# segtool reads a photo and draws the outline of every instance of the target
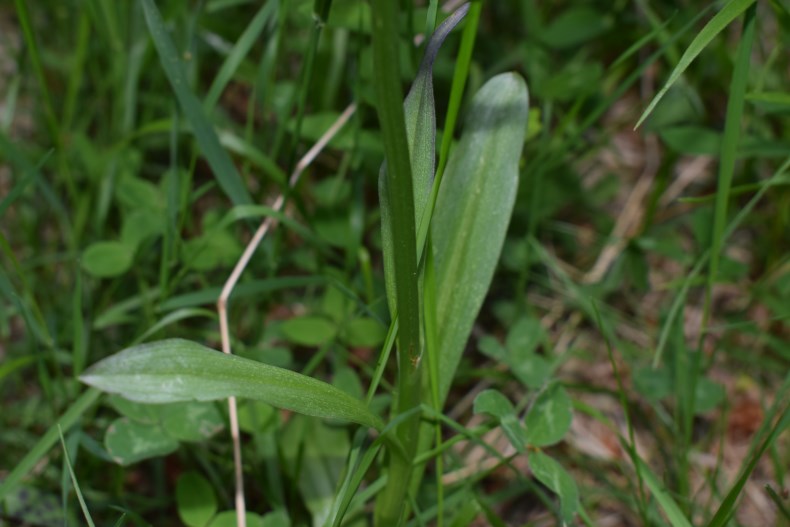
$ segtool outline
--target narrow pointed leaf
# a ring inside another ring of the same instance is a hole
[[[363,403],[327,383],[287,370],[240,357],[224,354],[187,340],[170,339],[128,348],[93,365],[79,379],[85,383],[110,393],[115,393],[132,400],[150,403],[165,403],[196,400],[202,401],[225,399],[232,396],[254,399],[285,409],[312,416],[353,422],[378,429],[382,429],[382,423]]]
[[[418,225],[429,199],[435,168],[435,146],[436,126],[435,105],[432,78],[432,70],[435,59],[445,39],[469,11],[469,4],[464,4],[447,18],[436,30],[426,47],[425,53],[416,77],[404,102],[404,114],[413,182],[415,225]],[[394,312],[395,287],[394,252],[389,195],[385,164],[381,169],[379,180],[379,194],[380,198],[385,277],[389,307]]]
[[[190,123],[195,137],[202,152],[212,169],[222,190],[227,194],[235,205],[250,204],[252,200],[237,170],[226,151],[222,149],[218,138],[201,104],[189,87],[181,59],[168,33],[157,6],[153,0],[143,0],[142,4],[145,18],[162,66],[187,119]]]
[[[658,103],[700,53],[711,41],[717,35],[723,30],[736,18],[755,2],[755,0],[730,0],[705,26],[694,39],[679,60],[666,83],[654,98],[638,120],[635,128],[638,128],[654,109]]]
[[[518,165],[523,144],[528,114],[528,92],[524,80],[514,72],[495,76],[483,86],[472,101],[463,135],[450,158],[439,193],[433,220],[432,235],[437,280],[436,301],[439,350],[439,392],[441,401],[445,399],[473,325],[490,285],[501,251],[515,201],[518,182]]]

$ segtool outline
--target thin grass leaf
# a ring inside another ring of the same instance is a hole
[[[741,40],[739,44],[731,81],[727,107],[724,135],[721,147],[719,169],[714,210],[714,221],[711,239],[711,252],[707,286],[703,315],[701,339],[709,317],[712,292],[718,273],[720,255],[722,248],[728,205],[728,201],[734,173],[739,140],[741,135],[742,119],[753,43],[755,38],[756,15],[756,5],[752,5],[746,12]]]
[[[64,455],[65,462],[75,490],[82,512],[89,527],[95,527],[92,517],[82,494],[78,481],[74,472],[60,425],[58,423],[57,428]]]
[[[5,210],[19,198],[27,187],[37,179],[40,170],[47,161],[53,152],[53,150],[49,150],[42,158],[34,168],[30,166],[30,170],[25,170],[20,177],[17,183],[0,202],[0,217],[4,214]],[[0,134],[0,153],[6,154],[13,151],[15,148],[6,138],[4,134]]]
[[[190,123],[196,139],[220,186],[235,205],[250,204],[252,200],[236,168],[227,153],[221,146],[217,136],[199,101],[189,87],[180,57],[166,29],[160,13],[153,0],[142,0],[144,15],[161,63],[166,75],[187,119]]]
[[[691,271],[687,273],[673,302],[659,335],[659,340],[654,353],[652,367],[657,369],[660,364],[670,335],[670,330],[684,305],[688,291],[702,271],[710,256],[710,251],[706,251],[698,259]],[[788,158],[772,176],[763,184],[759,190],[739,212],[729,224],[723,236],[722,243],[726,241],[743,222],[768,190],[784,177],[785,173],[790,169],[790,158]]]
[[[777,392],[776,399],[765,419],[762,426],[755,436],[755,441],[759,441],[765,435],[765,439],[760,443],[752,443],[758,447],[752,447],[752,451],[738,478],[723,500],[715,514],[706,527],[724,527],[735,512],[735,506],[740,495],[760,459],[765,452],[776,440],[781,433],[790,426],[790,400],[787,399],[790,392],[790,376],[789,374]],[[773,417],[779,414],[774,425],[770,427]]]
[[[114,393],[135,401],[150,403],[220,400],[230,397],[245,397],[310,416],[348,421],[380,430],[384,425],[363,403],[329,384],[291,371],[232,355],[224,354],[187,340],[170,339],[128,348],[93,365],[80,377],[80,381],[110,393]]]
[[[277,8],[277,2],[266,2],[257,12],[236,42],[220,68],[210,87],[204,102],[204,106],[208,112],[213,109],[226,86],[254,44],[259,38],[263,30],[271,19]]]
[[[790,109],[790,93],[784,92],[760,92],[758,93],[750,93],[745,96],[746,100],[755,103],[761,103],[780,106],[784,109]]]
[[[637,459],[639,469],[642,479],[658,502],[673,527],[692,527],[692,525],[683,513],[680,508],[655,475],[645,463],[641,459]]]
[[[137,344],[142,342],[152,335],[166,327],[179,321],[198,317],[212,319],[216,319],[216,312],[211,310],[196,308],[182,308],[167,314],[134,340],[132,344]]]
[[[782,498],[771,486],[770,484],[765,484],[764,488],[769,497],[774,504],[781,515],[785,521],[790,521],[790,510],[785,503],[786,499]]]
[[[14,490],[25,476],[29,473],[41,459],[55,444],[58,440],[61,429],[69,430],[85,411],[93,405],[101,394],[99,390],[89,389],[77,399],[61,417],[47,431],[4,479],[0,483],[0,502],[4,499],[10,491]]]
[[[639,127],[650,114],[658,103],[675,83],[694,60],[711,41],[717,35],[735,19],[753,4],[756,0],[730,0],[705,26],[697,35],[681,57],[664,86],[652,100],[637,122],[635,128]]]

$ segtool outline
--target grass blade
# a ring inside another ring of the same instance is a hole
[[[95,525],[86,504],[83,496],[70,459],[63,434],[60,424],[58,424],[57,428],[64,455],[65,462],[81,508],[86,521],[89,527],[95,527]]]
[[[95,403],[101,393],[94,389],[88,389],[80,398],[76,400],[54,425],[50,427],[47,431],[0,484],[0,502],[4,499],[6,495],[17,487],[24,476],[28,474],[41,459],[57,442],[62,429],[68,430],[82,415],[89,408]]]
[[[739,477],[725,497],[716,513],[706,527],[723,527],[734,513],[737,500],[760,459],[765,452],[774,442],[777,438],[790,424],[790,403],[787,396],[790,389],[790,375],[788,375],[777,393],[777,397],[772,409],[768,414],[761,428],[755,436],[759,439],[765,434],[765,438],[751,454],[747,463],[743,468]],[[765,431],[777,412],[782,412],[766,436]]]
[[[665,513],[670,523],[674,527],[692,527],[692,525],[683,513],[678,505],[661,483],[656,476],[640,458],[638,461],[638,469],[643,480]]]
[[[694,39],[681,57],[664,86],[652,100],[637,122],[635,128],[639,127],[650,114],[658,103],[694,60],[711,41],[717,35],[728,25],[755,2],[755,0],[730,0],[705,26]]]
[[[726,119],[720,157],[719,171],[714,210],[714,218],[708,279],[705,300],[701,335],[703,335],[709,315],[712,292],[718,273],[719,259],[721,253],[729,199],[739,142],[752,47],[755,37],[755,23],[756,5],[752,5],[746,12],[741,40],[739,44],[731,82],[726,113]]]
[[[218,138],[199,101],[189,87],[180,56],[168,34],[160,13],[153,0],[141,0],[146,21],[163,68],[174,92],[183,110],[185,116],[191,125],[196,139],[220,186],[235,205],[250,204],[252,200],[237,170],[226,151],[222,149]]]
[[[266,2],[259,10],[250,22],[233,47],[221,67],[210,87],[204,102],[204,106],[208,112],[213,109],[231,78],[250,50],[273,15],[277,6],[277,2]]]

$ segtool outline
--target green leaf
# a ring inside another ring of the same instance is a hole
[[[336,325],[331,321],[325,318],[318,316],[302,316],[304,317],[292,318],[282,323],[281,330],[284,336],[292,343],[304,346],[319,346],[328,342],[336,335],[337,329]]]
[[[281,510],[277,511],[271,512],[263,516],[262,527],[291,527],[291,522],[289,517],[284,511]]]
[[[737,17],[753,4],[756,0],[730,0],[705,26],[697,35],[686,50],[670,75],[666,83],[659,92],[652,100],[647,108],[640,117],[635,127],[638,128],[650,114],[661,99],[694,60],[711,41],[718,34]]]
[[[343,328],[342,337],[344,342],[352,347],[365,348],[374,348],[380,346],[383,342],[387,332],[381,323],[371,318],[359,318],[351,321]]]
[[[528,94],[525,82],[516,73],[505,73],[490,79],[474,97],[470,106],[463,136],[450,157],[437,199],[436,209],[432,222],[432,234],[437,282],[436,286],[437,328],[439,347],[439,394],[441,402],[445,400],[473,325],[490,285],[503,244],[516,196],[518,181],[518,165],[523,144],[528,112]]]
[[[722,138],[720,133],[710,129],[699,126],[688,125],[660,128],[658,131],[660,137],[668,146],[679,153],[697,155],[715,155],[719,152]]]
[[[502,393],[497,390],[490,389],[482,392],[475,398],[474,405],[474,413],[486,413],[497,418],[502,428],[512,445],[520,452],[524,452],[527,439],[524,429],[515,413],[513,405]]]
[[[413,182],[412,188],[413,192],[415,225],[418,227],[429,198],[435,167],[435,149],[436,121],[432,77],[432,70],[435,59],[445,39],[466,14],[469,8],[468,3],[455,11],[437,28],[426,47],[425,53],[416,77],[404,102],[404,114]],[[388,301],[391,312],[395,313],[395,260],[392,227],[392,219],[386,163],[380,171],[379,186],[382,232],[382,246],[384,257],[385,281]]]
[[[184,473],[180,476],[176,486],[176,501],[179,518],[189,527],[205,527],[214,516],[218,509],[216,496],[209,482],[197,472],[191,471]]]
[[[655,403],[670,395],[673,390],[673,379],[670,371],[666,368],[661,368],[643,367],[635,371],[632,377],[635,389],[644,397],[649,401]]]
[[[97,242],[92,244],[83,252],[81,262],[82,268],[91,275],[100,278],[107,278],[119,276],[129,270],[133,262],[134,254],[134,248],[122,242],[112,241],[106,242]]]
[[[540,447],[555,444],[562,439],[570,427],[573,415],[572,404],[569,396],[562,385],[555,383],[542,392],[538,397],[525,418],[525,422],[527,429],[527,442],[532,446]]]
[[[540,32],[540,39],[549,46],[556,49],[564,49],[577,46],[594,38],[608,30],[613,24],[612,17],[589,6],[580,6],[567,9],[548,25],[545,29]]]
[[[121,240],[126,246],[136,248],[145,240],[159,236],[164,233],[164,215],[158,216],[145,209],[138,209],[127,216],[124,220],[121,235]]]
[[[533,353],[522,357],[512,357],[510,360],[511,363],[510,367],[515,377],[526,387],[532,389],[538,389],[544,385],[551,376],[552,370],[551,366],[548,361],[541,356]]]
[[[745,99],[757,105],[763,106],[767,108],[786,111],[790,109],[790,93],[786,92],[760,92],[758,93],[749,93],[745,95]]]
[[[535,389],[541,388],[551,375],[551,367],[547,360],[535,352],[545,337],[545,332],[537,319],[524,317],[518,320],[509,331],[506,342],[506,347],[508,351],[507,362],[517,379],[528,388]]]
[[[540,451],[531,451],[529,455],[529,464],[535,478],[546,486],[560,497],[560,510],[563,523],[569,525],[573,523],[573,518],[579,507],[579,498],[578,489],[574,480],[557,461]]]
[[[158,407],[154,405],[135,402],[115,395],[112,395],[106,398],[107,402],[119,413],[123,416],[140,423],[149,424],[155,424],[159,422],[159,414]]]
[[[237,518],[236,511],[231,510],[229,511],[224,511],[216,515],[209,525],[208,527],[237,527]],[[247,527],[264,527],[264,519],[259,515],[248,511],[244,513]]]
[[[347,430],[329,426],[318,421],[298,416],[290,421],[282,437],[284,464],[290,467],[299,467],[299,472],[291,476],[296,478],[300,494],[307,508],[312,513],[312,524],[316,526],[325,525],[331,511],[336,487],[345,468],[350,442]]]
[[[516,354],[520,355],[525,354],[534,353],[542,341],[545,336],[545,332],[538,319],[528,317],[523,317],[515,322],[508,332],[505,345],[508,351],[512,354]]]
[[[224,428],[224,420],[215,406],[211,403],[185,402],[165,405],[160,405],[160,419],[165,432],[171,437],[180,441],[187,441],[196,442],[208,439]]]
[[[697,414],[702,414],[713,410],[726,398],[726,391],[722,385],[706,377],[703,377],[698,379],[695,385],[695,404],[694,409]]]
[[[168,436],[160,426],[141,423],[123,417],[114,421],[107,429],[104,440],[105,447],[115,462],[125,466],[146,459],[165,455],[174,452],[178,447],[178,441]]]
[[[639,469],[640,476],[663,510],[673,527],[693,527],[681,510],[670,494],[656,476],[645,463],[638,459]]]
[[[515,408],[507,397],[499,391],[494,389],[488,389],[478,394],[474,401],[474,414],[485,413],[498,418],[504,417],[513,413]]]
[[[220,186],[235,205],[250,204],[252,200],[237,170],[226,151],[222,149],[219,140],[198,99],[190,89],[182,63],[182,59],[168,34],[160,13],[153,0],[141,0],[146,22],[162,66],[187,119],[191,124],[194,135]]]
[[[382,428],[382,422],[360,401],[324,382],[290,371],[236,356],[223,354],[193,342],[179,339],[171,339],[131,347],[94,364],[79,379],[85,383],[110,393],[115,393],[136,401],[155,403],[166,403],[196,400],[201,401],[225,399],[232,396],[254,399],[282,408],[316,417],[349,421],[378,429]]]

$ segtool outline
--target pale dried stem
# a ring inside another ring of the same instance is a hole
[[[222,351],[227,354],[231,354],[231,348],[228,324],[227,309],[228,300],[239,279],[267,232],[276,227],[278,221],[272,216],[268,216],[261,224],[246,247],[243,253],[223,287],[217,303],[217,308],[219,317]],[[246,527],[246,510],[243,480],[243,475],[237,407],[235,397],[230,397],[228,401],[230,426],[234,452],[235,482],[236,486],[235,503],[237,515],[237,527]],[[299,161],[289,179],[288,186],[293,188],[306,168],[312,163],[317,156],[329,142],[343,127],[354,113],[356,109],[356,104],[351,103],[332,125],[306,154]],[[285,202],[285,194],[281,194],[276,200],[272,208],[277,212],[281,211]]]

